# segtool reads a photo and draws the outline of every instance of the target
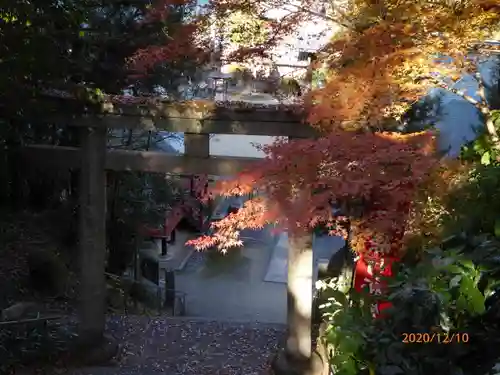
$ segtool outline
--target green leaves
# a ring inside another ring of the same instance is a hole
[[[476,139],[463,146],[461,152],[461,159],[469,161],[476,161],[483,165],[487,166],[497,163],[498,151],[485,127],[483,127],[478,134]],[[500,131],[500,111],[496,110],[491,112],[490,116],[494,123],[496,129]]]
[[[457,305],[455,311],[460,312],[465,310],[472,315],[478,315],[484,313],[485,309],[485,298],[479,289],[479,282],[481,278],[481,273],[473,261],[461,253],[452,252],[446,254],[446,257],[434,255],[431,263],[439,270],[439,277],[433,281],[436,286],[434,290],[443,293],[447,292],[438,286],[444,281],[448,287],[449,291],[456,294],[455,302],[447,296],[443,298],[451,304],[449,307],[453,310],[453,305]]]
[[[484,306],[485,299],[484,295],[477,289],[477,284],[473,278],[467,275],[462,275],[459,290],[460,294],[458,300],[461,306],[456,305],[461,309],[466,309],[470,314],[474,315],[478,315],[484,313],[485,309],[485,304]]]
[[[459,286],[461,281],[462,277],[461,275],[456,275],[450,280],[449,287],[451,289]]]
[[[471,322],[487,313],[486,299],[499,284],[500,264],[498,257],[500,242],[491,236],[468,237],[462,234],[445,239],[443,246],[424,251],[423,257],[417,264],[401,263],[396,278],[389,280],[387,294],[381,300],[390,300],[394,307],[384,311],[384,319],[373,320],[369,309],[374,303],[374,297],[352,291],[346,294],[340,292],[334,284],[329,284],[328,299],[322,308],[330,323],[326,340],[336,353],[330,362],[336,374],[358,375],[360,370],[369,368],[373,365],[376,374],[419,374],[440,372],[448,374],[461,373],[462,369],[453,366],[461,356],[468,355],[471,347],[434,345],[402,344],[401,333],[425,333],[466,332],[474,334]]]
[[[335,353],[331,360],[331,365],[336,374],[349,375],[358,375],[360,369],[366,366],[363,359],[362,352],[366,344],[364,336],[367,325],[371,323],[371,315],[368,320],[363,310],[367,309],[358,304],[359,298],[351,293],[345,294],[340,289],[342,282],[336,282],[329,282],[323,294],[327,300],[320,307],[323,312],[323,317],[329,321],[329,325],[326,331],[325,338],[328,345]]]
[[[497,129],[500,128],[500,110],[495,110],[491,111],[491,119],[493,120],[494,124]]]
[[[484,152],[481,158],[481,164],[486,165],[490,165],[491,161],[490,151],[485,151],[487,152]]]
[[[332,290],[329,292],[333,295],[327,300],[336,302],[342,307],[347,307],[348,303],[348,302],[347,298],[345,294],[338,290]]]
[[[500,238],[500,219],[498,219],[495,221],[494,228],[494,235],[498,238]]]

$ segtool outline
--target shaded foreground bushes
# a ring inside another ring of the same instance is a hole
[[[446,180],[436,180],[416,203],[415,232],[406,245],[404,257],[393,270],[395,276],[385,280],[388,288],[379,295],[370,294],[368,290],[361,292],[340,290],[335,280],[324,284],[322,294],[324,318],[329,322],[324,339],[332,351],[331,364],[337,374],[356,375],[364,371],[379,375],[415,375],[436,373],[449,374],[486,375],[495,366],[500,356],[500,224],[498,212],[498,192],[500,188],[500,166],[496,163],[482,164],[470,156],[445,172]],[[390,301],[393,305],[375,320],[372,308],[377,301]],[[403,342],[409,333],[420,334],[421,342]]]

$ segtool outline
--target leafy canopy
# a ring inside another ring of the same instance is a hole
[[[310,0],[293,3],[294,11],[281,19],[268,23],[269,38],[259,46],[254,46],[246,51],[249,59],[257,51],[264,52],[293,31],[298,22],[319,17],[332,21],[332,29],[341,25],[341,29],[324,49],[319,61],[327,66],[326,87],[309,92],[303,103],[308,123],[323,132],[323,137],[316,140],[279,141],[265,149],[267,158],[233,180],[221,185],[221,194],[238,194],[254,190],[261,192],[259,197],[249,202],[238,212],[215,224],[215,234],[194,242],[199,247],[217,246],[222,249],[242,244],[237,235],[242,228],[259,228],[269,222],[277,222],[289,231],[298,232],[320,224],[329,226],[332,234],[339,231],[337,224],[346,218],[333,217],[332,205],[343,207],[343,213],[351,218],[355,237],[355,247],[360,251],[375,244],[384,252],[398,247],[405,233],[406,221],[414,195],[436,165],[431,134],[425,133],[406,135],[382,133],[386,130],[397,130],[409,108],[433,87],[451,88],[452,83],[464,73],[476,73],[479,59],[474,54],[481,42],[496,31],[500,21],[499,6],[495,0],[448,1],[354,0],[327,7],[326,15],[316,13]],[[178,59],[194,51],[190,46],[202,46],[212,16],[223,18],[231,12],[240,12],[249,17],[261,18],[269,8],[280,4],[272,2],[254,2],[250,0],[212,0],[181,34],[172,35],[170,47],[145,56],[151,67],[157,61]],[[165,12],[170,1],[163,0],[161,11]],[[360,131],[343,133],[344,129]],[[189,51],[179,45],[189,46]]]
[[[271,222],[278,222],[281,228],[296,233],[312,228],[320,224],[328,226],[331,234],[344,234],[342,224],[347,218],[333,215],[332,204],[342,207],[344,215],[352,216],[351,225],[357,241],[354,245],[360,250],[364,248],[365,241],[377,234],[377,245],[385,244],[387,252],[391,251],[403,234],[401,224],[416,188],[424,181],[436,162],[432,152],[434,137],[429,133],[406,135],[383,133],[364,133],[336,132],[315,140],[296,140],[292,142],[281,141],[264,149],[268,157],[255,164],[250,171],[244,171],[236,179],[221,183],[220,192],[226,195],[248,194],[255,189],[260,193],[258,197],[249,201],[237,212],[214,224],[217,230],[212,237],[205,237],[193,243],[202,248],[217,246],[221,249],[241,245],[238,234],[244,228],[258,229]]]

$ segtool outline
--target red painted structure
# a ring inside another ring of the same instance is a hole
[[[383,255],[373,252],[368,252],[370,253],[360,255],[358,261],[357,259],[354,275],[354,287],[356,291],[360,292],[367,289],[372,294],[381,294],[386,286],[386,282],[382,279],[394,276],[393,275],[393,264],[399,260],[398,258],[388,255]],[[391,302],[378,302],[376,306],[374,306],[374,317],[380,317],[383,310],[392,306]]]
[[[208,189],[208,175],[191,175],[183,187],[189,191],[189,195],[177,203],[166,215],[164,224],[159,228],[153,228],[145,225],[142,229],[142,233],[145,237],[165,239],[170,238],[173,232],[183,218],[187,218],[197,229],[202,230],[203,223],[202,208],[203,201]]]

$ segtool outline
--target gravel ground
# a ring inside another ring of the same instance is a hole
[[[108,332],[121,343],[121,353],[118,363],[114,366],[73,370],[65,374],[70,375],[150,375],[157,374],[188,375],[268,375],[270,362],[284,336],[284,326],[253,323],[235,323],[182,319],[164,319],[141,317],[117,317],[109,319]]]

